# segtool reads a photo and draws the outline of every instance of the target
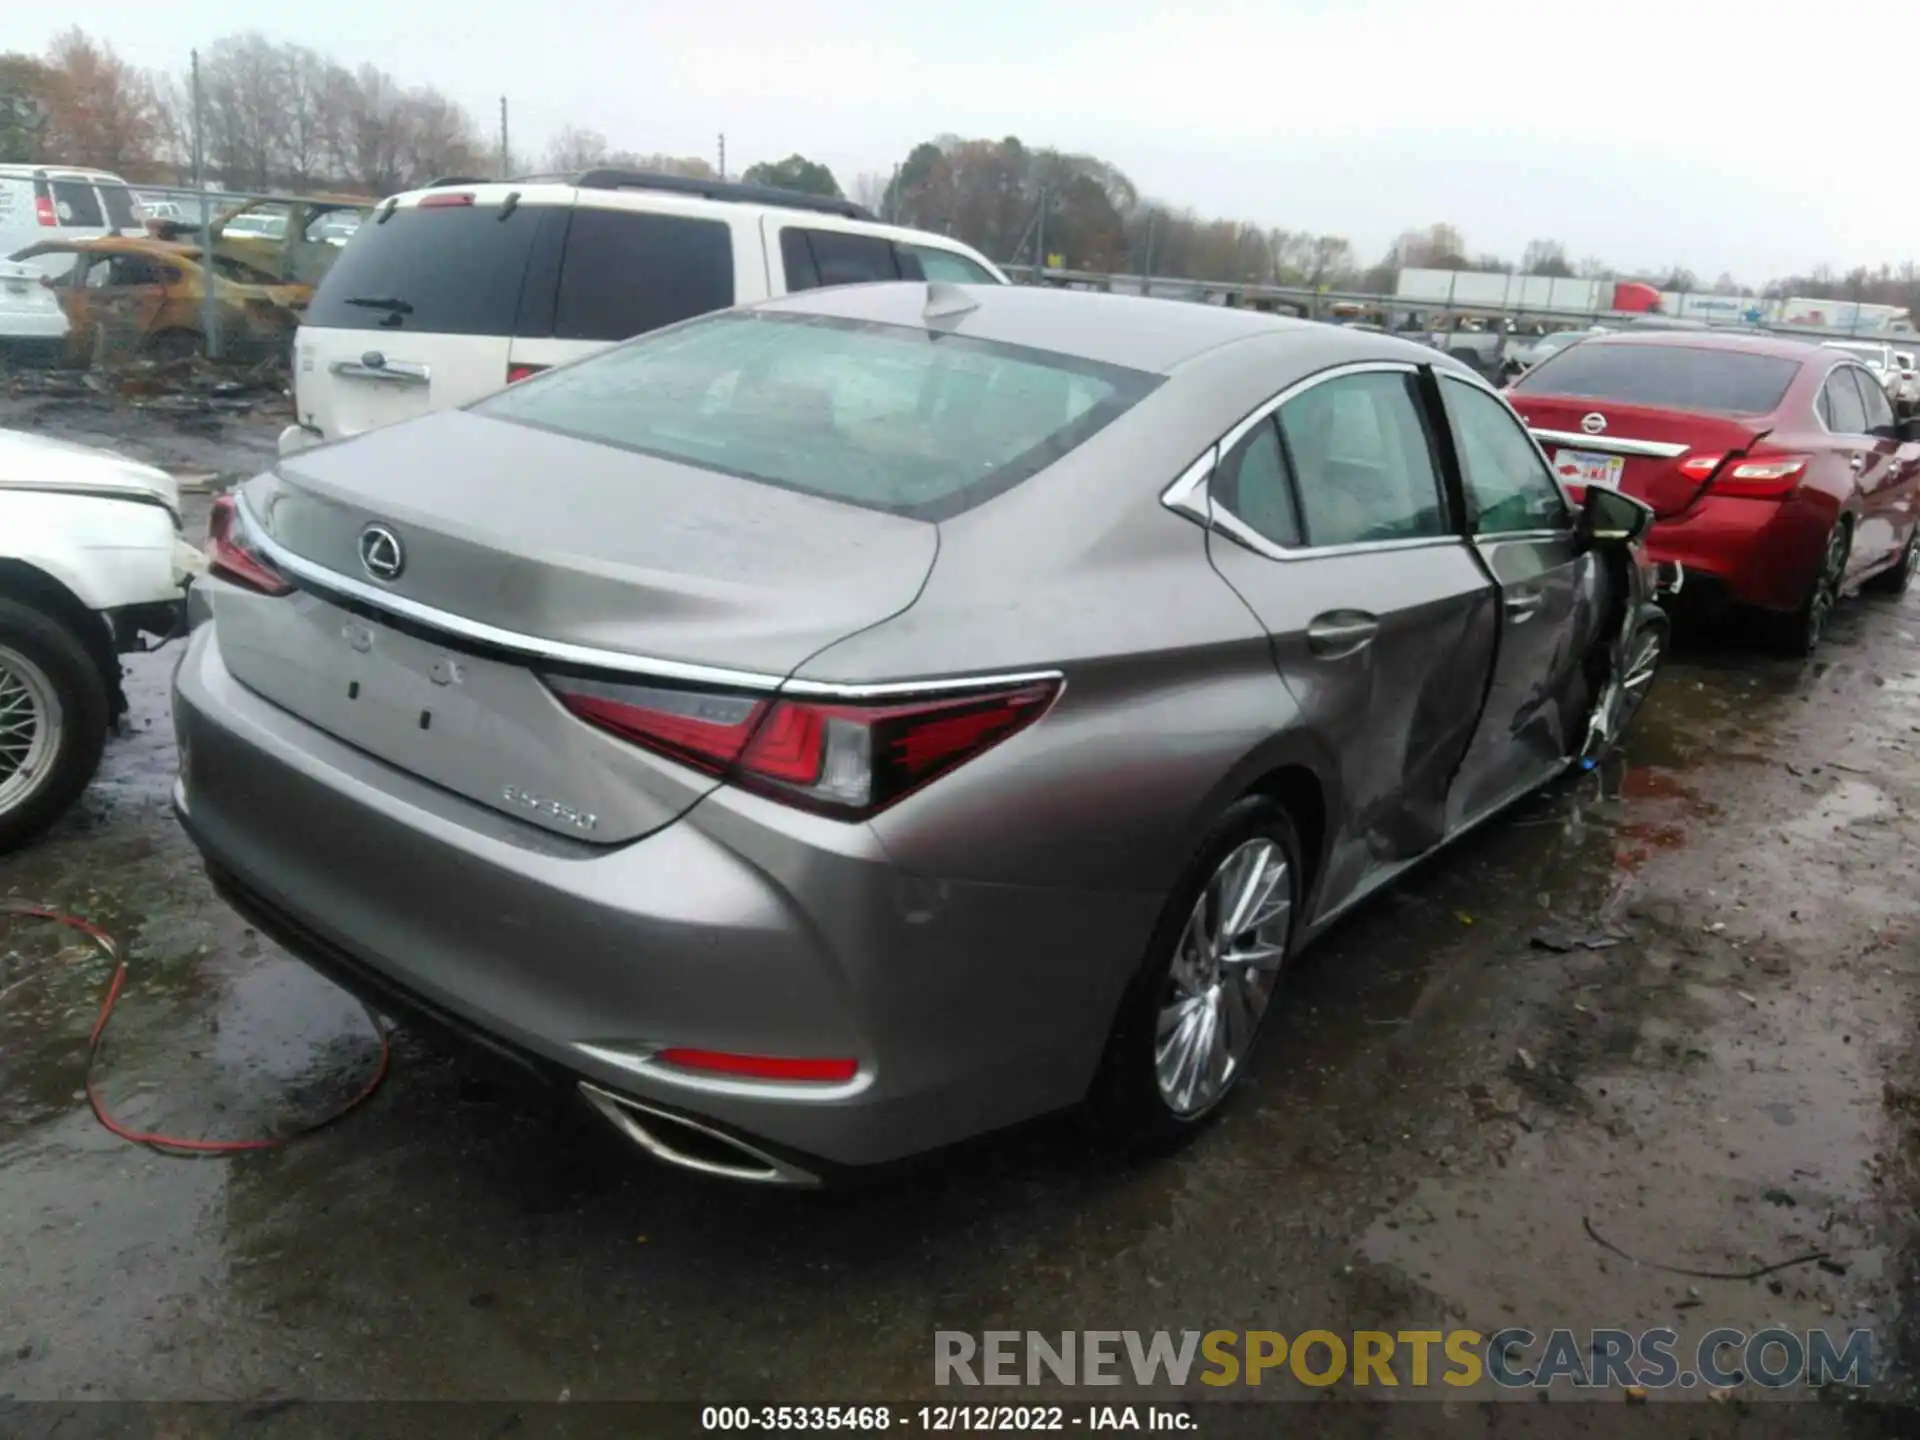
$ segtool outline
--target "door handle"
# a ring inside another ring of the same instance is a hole
[[[1505,599],[1505,609],[1508,616],[1516,623],[1523,623],[1539,611],[1544,603],[1544,592],[1536,590],[1530,590],[1513,593]]]
[[[1863,470],[1866,463],[1866,457],[1863,453],[1855,452],[1850,458],[1850,468],[1856,472]]]
[[[1379,631],[1380,623],[1377,617],[1367,612],[1345,610],[1324,613],[1311,621],[1305,634],[1310,653],[1323,658],[1338,658],[1357,653],[1371,643]]]

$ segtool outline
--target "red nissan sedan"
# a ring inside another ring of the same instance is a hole
[[[1813,651],[1835,602],[1856,589],[1899,595],[1908,587],[1920,558],[1920,421],[1897,422],[1880,380],[1846,353],[1785,337],[1666,331],[1596,335],[1547,359],[1517,381],[1507,394],[1569,487],[1612,486],[1652,506],[1657,519],[1645,538],[1651,559],[1683,567],[1685,585],[1764,612],[1784,649],[1803,655]]]

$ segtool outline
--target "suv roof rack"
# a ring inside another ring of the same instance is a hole
[[[646,189],[697,196],[710,199],[755,203],[782,208],[820,212],[855,220],[876,221],[876,217],[864,207],[842,198],[818,196],[777,187],[614,168],[594,168],[573,177],[572,184],[585,189]]]

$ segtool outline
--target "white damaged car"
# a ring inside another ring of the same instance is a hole
[[[0,853],[24,843],[56,820],[84,790],[98,766],[108,734],[127,712],[119,655],[151,648],[185,632],[186,588],[203,563],[199,552],[182,538],[177,484],[168,473],[111,452],[0,428]]]

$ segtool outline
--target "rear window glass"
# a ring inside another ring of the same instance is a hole
[[[82,181],[65,181],[56,179],[51,183],[56,214],[61,225],[102,229],[106,223],[102,209],[92,185]]]
[[[498,207],[397,208],[384,223],[364,223],[329,268],[302,321],[320,328],[418,331],[453,334],[512,335],[521,287],[540,214],[538,207],[520,207],[502,221]]]
[[[99,194],[104,204],[109,225],[115,228],[126,229],[139,228],[140,223],[137,217],[135,202],[131,193],[124,185],[103,183],[99,187]]]
[[[789,292],[838,285],[923,278],[917,260],[899,253],[891,241],[873,235],[785,226],[781,232],[781,250]]]
[[[731,230],[723,221],[581,207],[574,212],[566,240],[553,332],[562,339],[621,340],[734,304],[734,284]]]
[[[1074,449],[1155,388],[1158,376],[1062,355],[911,328],[788,314],[727,313],[696,320],[544,376],[537,376],[473,406],[478,413],[825,497],[925,519],[950,516],[1019,483]]]
[[[1775,410],[1801,366],[1797,360],[1732,351],[1666,346],[1583,344],[1566,348],[1531,370],[1512,387],[1516,392],[1567,396],[1657,407],[1734,414],[1765,414]]]

